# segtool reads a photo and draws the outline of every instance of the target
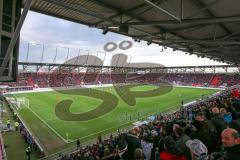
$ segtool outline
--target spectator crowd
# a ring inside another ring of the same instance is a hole
[[[5,83],[1,83],[0,85],[6,85],[10,87],[25,86],[29,86],[42,88],[51,87],[61,87],[81,85],[107,84],[118,83],[130,83],[134,82],[141,83],[158,83],[162,81],[172,84],[176,84],[192,86],[204,86],[208,87],[231,86],[235,85],[240,84],[240,78],[239,74],[228,74],[198,73],[148,73],[144,74],[130,73],[85,73],[81,72],[77,73],[73,72],[74,73],[65,72],[55,72],[51,73],[45,72],[39,73],[35,72],[25,73],[21,73],[18,75],[17,82]]]

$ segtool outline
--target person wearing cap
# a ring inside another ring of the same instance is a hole
[[[188,140],[186,143],[186,145],[189,149],[192,156],[192,160],[208,160],[208,150],[206,146],[201,141],[197,139],[193,139],[195,140]]]
[[[152,144],[150,139],[150,142],[147,138],[143,137],[143,139],[141,141],[141,145],[143,153],[145,157],[145,159],[150,159],[151,157],[153,145],[153,142]]]
[[[185,156],[183,155],[181,150],[178,147],[176,143],[172,137],[170,136],[166,136],[163,141],[164,145],[164,147],[165,151],[160,152],[160,160],[187,160]]]

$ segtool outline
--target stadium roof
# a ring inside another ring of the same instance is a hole
[[[216,60],[228,62],[239,63],[240,59],[240,0],[33,0],[31,10],[52,16],[53,16],[94,27],[103,29],[103,33],[105,34],[110,31],[126,35],[132,37],[137,41],[142,40],[148,41],[148,44],[155,43],[173,48],[173,50],[179,50],[204,57],[208,57]],[[23,0],[23,5],[25,4],[26,0]]]

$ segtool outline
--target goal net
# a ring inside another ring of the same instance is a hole
[[[14,109],[18,109],[16,110],[24,108],[29,107],[29,99],[28,99],[25,97],[8,97],[6,98],[9,103],[14,107],[16,108]]]
[[[17,97],[16,100],[16,105],[17,109],[18,109],[27,108],[25,107],[29,108],[29,99],[28,99],[25,97]]]

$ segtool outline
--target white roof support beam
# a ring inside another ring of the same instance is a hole
[[[180,18],[176,16],[164,9],[159,6],[158,6],[150,1],[148,0],[144,0],[144,2],[150,5],[164,13],[176,20],[180,22],[181,22],[181,19]]]

